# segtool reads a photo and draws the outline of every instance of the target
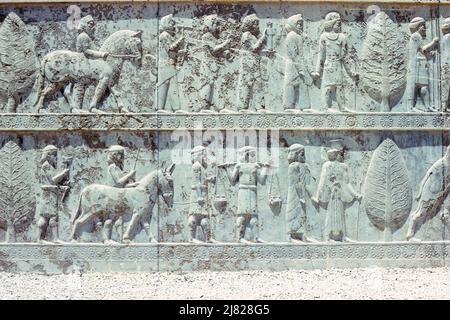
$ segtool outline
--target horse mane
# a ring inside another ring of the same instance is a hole
[[[133,36],[136,32],[137,31],[127,30],[120,30],[113,33],[105,40],[100,48],[100,51],[112,52],[114,51],[110,51],[115,48],[122,47],[123,47],[123,41],[125,38],[129,38]],[[118,52],[113,52],[115,53],[120,53]]]
[[[160,170],[159,169],[155,169],[143,177],[138,181],[137,180],[138,186],[148,186],[153,182],[156,180],[157,181],[158,181],[159,173]]]

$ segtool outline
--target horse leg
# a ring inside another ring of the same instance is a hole
[[[73,240],[77,240],[79,237],[79,229],[93,217],[90,215],[81,215],[74,223],[71,235],[71,237]]]
[[[108,219],[104,222],[103,231],[103,242],[106,243],[111,242],[112,231],[113,225],[113,221],[112,219]]]
[[[105,76],[106,77],[102,77],[98,84],[96,88],[92,99],[89,107],[89,111],[95,110],[99,101],[100,101],[108,87],[110,79],[109,77]]]
[[[119,112],[127,113],[131,112],[126,108],[124,107],[125,105],[123,102],[122,96],[120,92],[114,87],[111,87],[110,90],[115,99],[118,106]]]
[[[39,113],[42,108],[44,108],[44,102],[47,97],[48,96],[53,94],[57,91],[62,87],[62,84],[60,83],[54,82],[56,83],[51,83],[41,92],[37,105],[37,112]]]
[[[124,242],[129,242],[130,240],[130,234],[135,228],[139,222],[142,216],[142,212],[134,212],[132,216],[131,220],[124,234],[123,239]]]
[[[143,221],[143,227],[148,237],[148,241],[152,243],[156,243],[157,241],[150,229],[150,222],[145,221],[144,223]],[[151,221],[151,217],[150,216],[149,221]]]
[[[81,83],[75,83],[73,87],[73,91],[71,99],[71,111],[73,112],[74,109],[78,109],[82,110],[83,108],[83,103],[85,91],[85,85]]]

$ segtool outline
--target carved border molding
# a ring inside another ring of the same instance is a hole
[[[189,114],[170,114],[152,113],[130,114],[109,113],[101,114],[22,114],[0,114],[0,131],[4,132],[25,131],[74,131],[91,130],[104,131],[115,130],[136,131],[184,129],[193,130],[198,128],[223,130],[228,129],[249,129],[264,130],[269,129],[318,131],[323,130],[367,130],[371,131],[388,130],[400,131],[409,130],[421,131],[446,130],[450,129],[450,114],[442,113],[338,113],[334,114],[326,113],[285,113],[241,114],[235,113],[231,114],[207,114],[203,113]]]
[[[83,272],[120,271],[151,271],[238,270],[261,269],[272,270],[369,267],[374,265],[385,267],[437,267],[450,266],[450,242],[432,242],[410,243],[403,242],[383,243],[323,244],[289,244],[283,243],[247,245],[239,244],[209,244],[203,245],[182,243],[121,245],[107,246],[100,244],[67,244],[63,245],[15,244],[0,244],[0,254],[1,258],[0,271],[18,272],[29,271],[48,274],[69,273],[75,268]]]
[[[324,1],[318,0],[253,0],[198,0],[193,2],[200,4],[211,3],[265,3],[338,3],[364,3],[377,4],[381,3],[404,4],[450,4],[450,1],[446,0],[399,0],[395,1],[391,0],[377,0],[373,1],[367,0],[326,0]],[[0,5],[7,4],[46,4],[91,3],[124,3],[128,4],[137,3],[186,3],[191,1],[181,0],[97,0],[93,1],[87,0],[79,0],[75,1],[67,0],[0,0]]]

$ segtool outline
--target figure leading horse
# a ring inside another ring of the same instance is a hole
[[[105,59],[98,58],[96,59],[86,57],[84,53],[67,50],[57,50],[49,53],[42,59],[40,73],[38,77],[38,89],[37,100],[35,104],[38,113],[42,109],[47,98],[63,88],[66,85],[70,83],[78,83],[89,85],[93,83],[97,83],[94,94],[89,105],[89,111],[98,111],[97,106],[104,96],[108,88],[114,97],[119,107],[119,111],[123,112],[127,112],[122,101],[120,92],[116,88],[125,60],[129,60],[138,67],[142,62],[142,31],[121,30],[114,33],[108,37],[100,48],[101,51],[109,53]],[[71,105],[72,112],[77,109],[82,110],[82,98],[81,105],[77,106]],[[45,82],[50,83],[44,88]]]
[[[154,242],[156,241],[150,230],[150,224],[153,208],[158,199],[159,194],[170,209],[173,205],[173,195],[174,191],[172,174],[175,166],[173,163],[169,168],[165,169],[156,170],[148,174],[136,183],[136,187],[118,188],[104,185],[94,184],[88,186],[83,189],[80,195],[77,209],[73,221],[73,226],[71,237],[74,241],[80,238],[81,227],[90,222],[100,221],[103,225],[103,241],[106,243],[111,243],[112,228],[117,220],[126,213],[132,213],[131,220],[124,234],[123,238],[124,242],[129,242],[133,231],[140,221],[149,237],[149,241]]]

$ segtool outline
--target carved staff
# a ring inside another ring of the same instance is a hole
[[[139,161],[140,148],[138,148],[138,150],[135,161],[133,168],[133,170],[135,170],[137,163],[138,159]]]

